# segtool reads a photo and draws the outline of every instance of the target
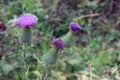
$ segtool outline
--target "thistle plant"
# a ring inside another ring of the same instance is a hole
[[[56,38],[58,39],[54,39],[53,42],[53,46],[47,53],[43,55],[42,59],[45,64],[50,65],[54,65],[55,64],[57,60],[58,52],[64,48],[64,43],[61,38]]]
[[[80,31],[81,29],[80,25],[76,22],[71,22],[71,23],[69,27],[69,31],[66,35],[61,38],[54,39],[53,42],[53,46],[47,53],[43,55],[42,59],[44,63],[50,65],[54,65],[57,59],[57,55],[60,50],[64,49],[64,47],[70,47],[70,45],[71,45],[73,40],[74,34]]]
[[[80,25],[76,22],[71,22],[69,26],[69,31],[66,35],[62,37],[62,39],[65,45],[65,47],[70,47],[72,43],[74,36],[74,34],[78,32],[82,29]]]
[[[23,63],[24,67],[23,72],[24,76],[25,76],[24,69],[26,69],[25,55],[27,52],[26,48],[27,50],[26,46],[27,48],[27,43],[31,42],[31,39],[32,35],[31,28],[34,28],[36,26],[38,19],[35,15],[31,14],[24,14],[20,16],[17,21],[19,26],[19,27],[23,28],[21,34],[21,40],[24,44],[22,45],[24,45],[23,52],[24,52],[22,56],[23,60]],[[25,77],[24,77],[24,79],[28,79]]]
[[[35,15],[29,14],[25,14],[21,15],[18,19],[18,23],[19,27],[22,27],[23,29],[21,36],[21,41],[27,43],[31,41],[31,36],[32,32],[31,34],[31,28],[34,28],[36,26],[38,19]]]
[[[74,36],[74,34],[80,31],[81,29],[80,25],[76,22],[71,22],[70,26],[69,27],[69,31],[66,35],[61,38],[54,39],[53,42],[53,46],[47,53],[43,55],[42,59],[43,61],[46,65],[50,65],[49,69],[46,73],[43,80],[46,80],[48,76],[48,73],[49,75],[52,69],[51,67],[55,65],[54,64],[57,62],[58,54],[58,53],[66,47],[70,47],[70,46],[72,43]]]
[[[29,43],[31,40],[32,35],[31,28],[34,28],[36,26],[38,19],[35,15],[31,14],[24,14],[20,16],[17,21],[19,26],[19,27],[23,28],[21,35],[21,41],[25,43],[27,43]],[[26,48],[26,44],[25,44],[25,48]],[[26,53],[25,50],[24,53]],[[24,55],[25,57],[25,54]]]
[[[64,43],[62,39],[60,38],[56,38],[58,39],[54,39],[52,45],[53,43],[53,46],[47,53],[43,55],[42,60],[46,65],[47,65],[48,69],[45,74],[43,78],[43,80],[46,80],[49,75],[50,74],[53,67],[57,61],[59,51],[63,49],[64,47]]]

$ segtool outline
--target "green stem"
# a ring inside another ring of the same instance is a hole
[[[50,66],[48,70],[46,72],[43,78],[43,80],[47,80],[47,79],[51,73],[53,66]]]
[[[27,79],[25,75],[26,67],[25,57],[26,51],[27,47],[26,49],[27,45],[25,42],[24,46],[24,50],[22,51],[24,51],[23,56],[23,64],[24,68],[23,66],[23,72],[22,70],[24,77],[23,79],[27,80],[25,79]]]

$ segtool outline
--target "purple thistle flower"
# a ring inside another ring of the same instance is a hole
[[[63,49],[65,45],[64,44],[63,40],[60,38],[55,39],[53,41],[53,45],[58,49]]]
[[[0,32],[5,31],[7,29],[6,25],[1,22],[0,23]]]
[[[72,32],[79,32],[81,30],[81,26],[76,22],[71,22],[69,28]]]
[[[18,19],[18,21],[17,21],[19,26],[22,27],[26,27],[24,28],[29,27],[35,27],[35,26],[37,23],[38,19],[35,15],[29,14],[25,14],[21,15]]]
[[[88,71],[86,72],[91,72],[92,70],[91,66],[90,68],[89,66],[86,70]]]
[[[100,69],[101,72],[104,72],[105,70],[104,66],[103,68],[102,66]]]

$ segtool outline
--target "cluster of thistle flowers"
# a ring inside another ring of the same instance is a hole
[[[56,63],[57,59],[58,52],[62,50],[66,47],[69,47],[71,44],[73,40],[73,37],[75,33],[80,31],[81,30],[81,26],[76,22],[71,22],[69,28],[69,32],[64,36],[60,38],[54,39],[53,42],[52,47],[47,53],[43,55],[42,59],[45,64],[54,65]],[[24,14],[20,16],[17,21],[19,26],[19,27],[23,28],[22,32],[21,33],[21,41],[25,43],[27,43],[31,41],[32,34],[31,32],[31,28],[34,28],[36,25],[38,21],[38,19],[35,15],[31,14]],[[2,28],[3,31],[7,29],[6,28],[3,24],[1,28],[1,23],[0,25],[0,29]]]
[[[73,40],[74,36],[74,34],[80,31],[81,30],[81,26],[76,22],[71,22],[69,28],[69,32],[64,36],[60,38],[54,39],[53,42],[53,46],[47,53],[43,55],[42,59],[45,64],[50,65],[54,65],[57,61],[59,51],[63,50],[65,48],[70,47],[71,44]]]

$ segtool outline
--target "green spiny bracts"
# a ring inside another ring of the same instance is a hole
[[[45,64],[52,65],[54,65],[55,64],[57,60],[58,50],[57,49],[53,47],[53,48],[50,49],[47,53],[43,55],[42,60]]]
[[[70,47],[72,43],[73,39],[73,34],[70,30],[66,35],[62,37],[62,39],[65,45],[65,47]]]
[[[31,33],[32,35],[31,30],[28,26],[27,28],[24,28],[22,32],[21,37],[22,42],[23,42],[27,43],[31,41]]]

